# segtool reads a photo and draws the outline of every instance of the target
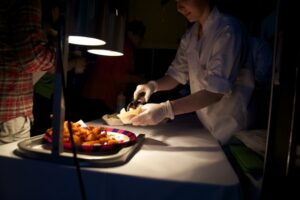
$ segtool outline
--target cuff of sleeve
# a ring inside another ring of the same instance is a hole
[[[157,82],[153,80],[151,81],[149,81],[148,84],[151,88],[151,90],[154,92],[152,93],[157,92],[158,86]]]
[[[212,92],[224,94],[230,94],[232,91],[232,84],[226,79],[220,77],[212,76],[208,76],[204,78],[206,83],[205,89]]]
[[[188,79],[188,78],[185,73],[181,73],[177,71],[170,67],[166,73],[165,75],[167,75],[171,77],[180,83],[183,84],[183,85],[187,83]]]
[[[173,108],[169,100],[165,102],[166,108],[167,118],[171,119],[172,120],[175,118]]]

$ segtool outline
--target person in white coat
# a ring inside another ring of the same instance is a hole
[[[190,84],[190,95],[172,101],[168,101],[158,104],[150,103],[143,105],[143,112],[131,119],[132,124],[144,126],[149,125],[156,125],[166,118],[173,119],[177,115],[183,114],[196,111],[198,117],[201,122],[222,145],[227,143],[231,136],[241,130],[247,129],[251,122],[251,115],[248,108],[254,87],[253,69],[244,65],[247,54],[247,34],[242,24],[236,19],[231,16],[221,13],[210,0],[177,0],[177,9],[187,20],[193,24],[182,37],[176,56],[174,60],[169,67],[164,77],[157,80],[152,80],[145,84],[138,85],[134,93],[135,100],[141,92],[146,92],[145,99],[149,100],[150,95],[156,92],[169,90],[174,88],[179,84]]]

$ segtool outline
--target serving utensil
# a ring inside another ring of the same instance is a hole
[[[143,92],[139,94],[137,98],[137,99],[132,100],[127,106],[126,109],[127,113],[130,109],[136,109],[137,107],[146,103],[145,97],[145,93]]]

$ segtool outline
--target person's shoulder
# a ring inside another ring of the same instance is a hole
[[[238,29],[245,29],[245,27],[242,21],[238,18],[230,14],[226,13],[220,12],[220,20],[223,25],[226,26],[230,27],[230,28],[235,30]]]
[[[218,33],[228,33],[234,35],[238,34],[239,35],[245,35],[247,32],[247,30],[245,26],[242,22],[241,20],[234,16],[227,13],[221,12],[218,11],[218,13],[216,19],[215,18],[217,26],[215,31]]]

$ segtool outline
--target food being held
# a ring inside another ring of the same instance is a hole
[[[131,119],[136,116],[142,112],[142,105],[139,105],[136,109],[130,108],[127,112],[124,107],[120,112],[121,113],[117,115],[122,122],[122,123],[127,124],[131,124]]]
[[[125,108],[121,109],[120,113],[109,114],[103,115],[102,119],[109,125],[118,125],[131,124],[131,119],[135,116],[141,113],[142,111],[142,105],[137,106],[139,107],[133,108],[129,108],[129,109],[127,112]]]
[[[80,145],[93,145],[97,144],[102,145],[110,145],[118,143],[117,139],[113,136],[108,134],[105,128],[92,126],[82,127],[82,125],[78,123],[71,122],[72,131],[73,133],[73,137],[75,144]],[[70,140],[70,133],[68,127],[68,122],[66,121],[64,123],[64,127],[63,142],[66,143],[72,142]],[[52,136],[53,132],[53,128],[46,129],[46,133],[48,136]]]

